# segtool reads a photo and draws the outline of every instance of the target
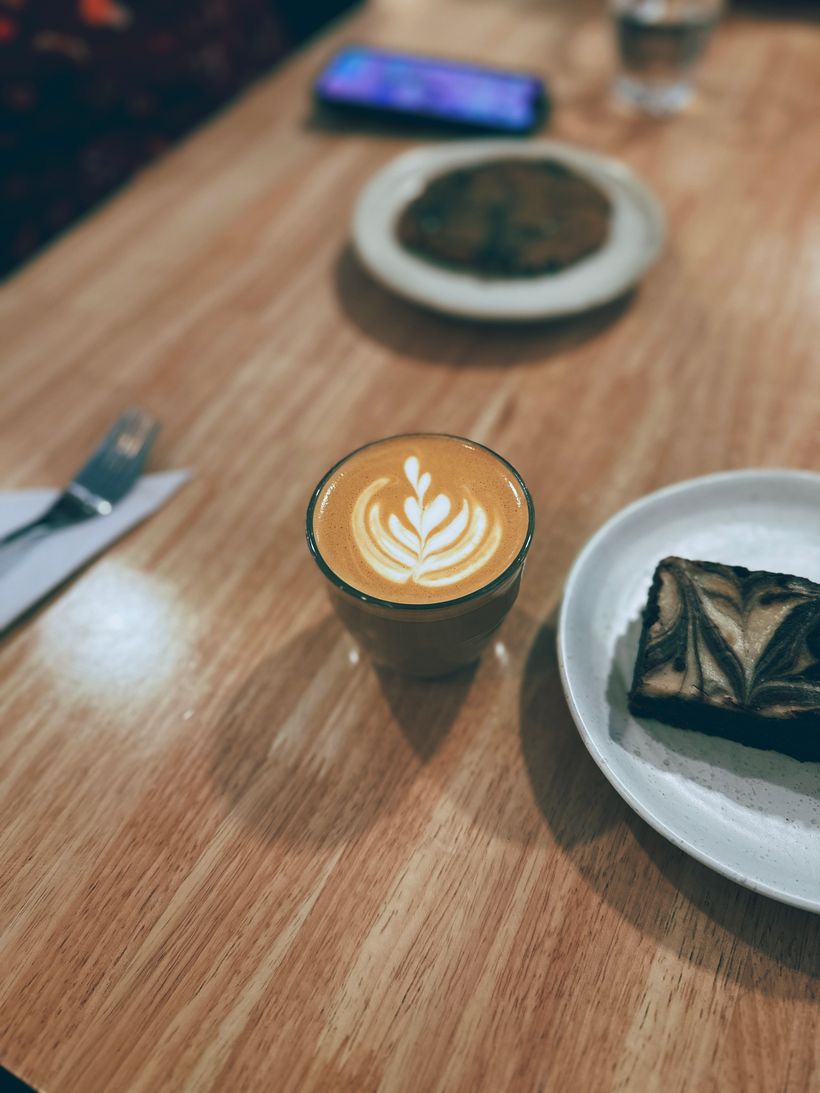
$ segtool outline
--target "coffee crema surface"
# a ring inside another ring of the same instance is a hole
[[[491,452],[464,439],[440,435],[413,435],[386,439],[354,452],[335,469],[324,484],[313,510],[313,536],[327,567],[353,588],[380,599],[403,603],[447,602],[476,591],[493,581],[512,564],[525,542],[529,525],[529,510],[524,489],[512,468]]]

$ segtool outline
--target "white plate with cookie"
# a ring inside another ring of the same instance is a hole
[[[419,148],[391,160],[365,187],[355,208],[351,235],[357,255],[370,274],[390,290],[418,304],[459,317],[492,321],[527,321],[568,316],[611,302],[632,288],[661,253],[666,234],[662,206],[648,187],[622,162],[570,144],[550,140],[528,141],[486,139]],[[399,240],[396,227],[403,211],[433,179],[455,169],[502,159],[549,160],[562,164],[597,187],[611,202],[608,237],[600,248],[559,272],[529,276],[492,277],[445,267],[405,248]]]
[[[820,913],[820,762],[801,762],[788,756],[630,715],[627,699],[637,654],[641,615],[656,565],[668,555],[794,575],[820,583],[820,474],[802,471],[761,469],[722,473],[682,482],[650,495],[623,509],[598,531],[580,553],[567,580],[559,626],[559,661],[564,690],[573,718],[592,757],[617,791],[645,821],[691,856],[742,885],[786,903]]]

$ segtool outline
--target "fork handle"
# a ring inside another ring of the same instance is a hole
[[[17,541],[39,539],[53,531],[82,521],[95,513],[88,506],[81,503],[66,491],[58,497],[54,503],[37,517],[0,538],[0,548]]]
[[[48,512],[11,531],[0,539],[0,547],[25,539],[36,540],[46,535],[52,528],[48,521]]]

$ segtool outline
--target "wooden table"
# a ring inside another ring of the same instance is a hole
[[[123,405],[138,400],[165,421],[154,466],[192,467],[197,477],[167,508],[86,570],[2,641],[0,1062],[50,1093],[134,1090],[817,1090],[820,919],[740,889],[686,857],[631,814],[585,753],[561,696],[554,649],[554,616],[569,563],[586,538],[618,507],[659,485],[705,472],[757,464],[820,468],[820,216],[820,27],[810,21],[736,15],[718,34],[703,72],[701,103],[686,116],[660,125],[622,115],[606,98],[612,57],[601,5],[397,0],[373,4],[268,79],[11,281],[3,291],[0,468],[7,488],[60,483]],[[334,131],[308,118],[308,80],[332,47],[351,38],[533,66],[549,74],[555,95],[554,135],[621,156],[654,187],[667,208],[671,238],[663,258],[633,298],[582,320],[516,329],[479,327],[428,315],[385,294],[358,269],[346,245],[350,207],[366,178],[412,140],[374,130]],[[503,649],[456,682],[420,684],[373,672],[334,620],[302,537],[308,491],[337,456],[377,435],[414,429],[451,430],[490,443],[517,464],[532,488],[539,522],[521,597],[503,632]]]

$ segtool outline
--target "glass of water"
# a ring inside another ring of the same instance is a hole
[[[621,99],[654,115],[674,114],[688,103],[693,94],[694,72],[723,9],[723,0],[611,0],[619,53],[620,69],[614,91]]]

